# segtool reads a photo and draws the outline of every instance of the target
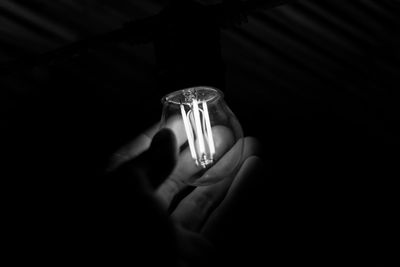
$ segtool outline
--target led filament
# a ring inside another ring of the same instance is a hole
[[[205,100],[199,101],[195,95],[186,95],[186,104],[180,103],[180,108],[190,151],[192,157],[195,161],[196,165],[206,168],[213,163],[214,159],[215,149],[210,120],[207,104]],[[185,106],[188,107],[186,112]]]
[[[195,86],[171,92],[164,96],[161,100],[163,107],[159,129],[167,128],[173,131],[176,138],[179,154],[175,168],[172,174],[174,178],[188,185],[197,186],[204,186],[216,183],[235,174],[240,166],[241,159],[243,154],[243,132],[240,123],[225,102],[223,92],[216,88],[205,86]]]

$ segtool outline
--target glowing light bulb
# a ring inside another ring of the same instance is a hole
[[[186,94],[186,104],[180,103],[181,114],[185,129],[191,154],[197,165],[206,168],[213,163],[213,159],[215,152],[214,142],[208,109],[206,100],[199,102],[196,95],[191,95]],[[189,107],[186,113],[185,104]]]
[[[219,90],[215,88],[203,86],[188,88],[173,92],[162,98],[163,108],[163,112],[160,127],[166,127],[172,129],[177,139],[179,156],[176,168],[176,176],[184,182],[193,185],[204,185],[213,183],[231,175],[236,170],[241,158],[243,145],[243,134],[240,124],[235,116],[223,100],[223,93]]]

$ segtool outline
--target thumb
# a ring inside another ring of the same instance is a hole
[[[149,182],[153,188],[158,187],[168,176],[172,171],[176,164],[178,151],[176,138],[173,132],[169,129],[166,128],[159,131],[154,137],[148,150],[142,154],[137,158],[133,164],[137,165],[137,168],[147,177],[145,177]]]

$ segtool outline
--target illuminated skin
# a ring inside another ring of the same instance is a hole
[[[180,181],[188,182],[199,172],[199,168],[194,162],[190,156],[189,157],[190,153],[189,149],[185,149],[179,155],[177,164],[175,168],[169,177],[172,179]],[[214,137],[216,145],[216,151],[219,152],[215,154],[215,160],[217,161],[221,156],[225,156],[225,153],[229,150],[233,143],[233,136],[230,130],[223,126],[216,126],[213,128],[214,132]]]
[[[183,198],[170,213],[169,218],[175,227],[178,243],[180,257],[193,262],[195,267],[199,260],[207,259],[213,247],[213,240],[218,240],[220,231],[219,227],[225,223],[224,214],[231,209],[235,199],[248,190],[247,185],[252,185],[259,176],[254,172],[261,169],[262,164],[259,158],[255,156],[258,152],[259,145],[255,139],[250,137],[245,137],[243,155],[240,164],[240,169],[233,175],[215,184],[197,187]],[[154,138],[160,126],[156,124],[125,146],[118,150],[110,171],[115,170],[128,163],[132,174],[139,174],[130,178],[135,179],[141,178],[149,179],[145,172],[137,169],[146,168],[146,164],[141,164],[147,162],[149,168],[154,168],[155,163],[159,169],[163,165],[158,165],[157,159],[164,159],[165,155],[176,158],[175,167],[165,180],[154,188],[143,187],[143,190],[149,193],[155,201],[159,202],[164,209],[169,209],[173,200],[187,185],[182,182],[199,170],[190,156],[191,151],[188,147],[175,155],[176,152],[166,151],[159,157],[154,157],[154,151],[158,153],[163,152],[152,148]],[[215,143],[217,163],[205,172],[200,179],[216,176],[226,168],[230,168],[231,160],[239,152],[236,146],[232,146],[233,138],[229,129],[222,126],[213,126],[213,134]],[[183,123],[179,115],[171,118],[167,121],[166,129],[162,130],[172,132],[175,140],[174,145],[179,147],[187,141]],[[151,153],[143,160],[138,160],[149,151]],[[138,166],[137,162],[142,162]],[[189,264],[184,266],[193,266]]]
[[[211,157],[212,160],[215,153],[215,148],[211,125],[209,116],[208,107],[206,101],[202,101],[202,104],[204,112],[204,119],[206,126],[205,128],[207,129],[207,138],[208,140]]]

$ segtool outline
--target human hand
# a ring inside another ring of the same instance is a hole
[[[205,186],[194,187],[186,185],[185,181],[195,174],[196,170],[187,161],[188,148],[181,150],[178,154],[178,148],[186,141],[182,126],[177,120],[168,122],[167,128],[158,132],[158,124],[152,127],[115,153],[110,170],[129,167],[133,179],[139,179],[141,188],[149,193],[155,201],[161,204],[160,208],[169,213],[169,219],[173,223],[178,242],[180,260],[191,266],[204,264],[215,252],[213,246],[213,240],[217,239],[221,222],[225,213],[229,210],[234,208],[235,202],[253,179],[257,179],[257,172],[260,168],[261,160],[257,157],[259,146],[257,140],[251,137],[245,137],[243,155],[237,172],[217,183]],[[217,176],[220,169],[229,168],[229,161],[240,152],[238,146],[234,146],[222,156],[216,164],[203,175]],[[233,141],[229,138],[230,133],[221,127],[218,131],[213,131],[216,136],[217,145],[227,150],[226,144]]]

